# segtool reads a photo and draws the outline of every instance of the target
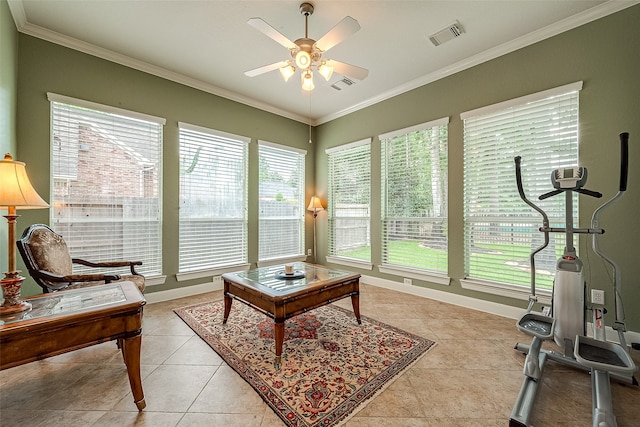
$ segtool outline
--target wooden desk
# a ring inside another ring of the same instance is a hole
[[[134,402],[140,411],[146,406],[140,374],[140,357],[143,307],[146,301],[133,282],[118,282],[105,285],[95,286],[34,296],[25,299],[33,305],[31,310],[9,316],[0,316],[0,369],[5,369],[111,340],[117,340],[126,365]]]
[[[223,323],[227,322],[233,299],[237,299],[246,304],[266,314],[274,319],[275,362],[276,369],[280,367],[284,336],[284,323],[286,319],[349,296],[351,297],[352,305],[357,322],[361,323],[359,307],[359,282],[360,274],[328,269],[317,265],[301,263],[294,263],[294,270],[299,273],[299,278],[283,279],[279,278],[283,272],[283,266],[266,267],[244,272],[223,274],[224,286],[224,312]]]

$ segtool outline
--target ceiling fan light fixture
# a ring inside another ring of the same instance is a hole
[[[305,69],[309,67],[311,64],[311,57],[310,53],[302,50],[301,50],[296,54],[295,59],[296,65],[301,69]]]
[[[348,36],[360,30],[360,26],[356,20],[349,16],[345,17],[317,41],[308,37],[308,18],[313,14],[314,8],[312,4],[305,2],[300,5],[300,12],[305,18],[305,31],[304,36],[293,41],[290,40],[276,29],[260,18],[250,18],[247,23],[284,47],[288,49],[291,58],[244,72],[247,77],[254,77],[278,69],[286,83],[299,69],[301,74],[301,83],[303,91],[312,91],[315,87],[312,70],[316,70],[327,82],[331,79],[334,71],[340,74],[348,75],[361,80],[367,77],[368,70],[337,61],[322,59],[322,55],[334,46],[340,43]]]
[[[290,78],[290,77],[294,75],[296,69],[295,67],[291,65],[287,65],[287,66],[279,68],[279,70],[282,76],[286,83]]]
[[[307,70],[302,72],[302,89],[306,91],[311,91],[313,90],[315,86],[314,85],[312,72],[309,70]]]
[[[326,65],[326,62],[323,61],[317,68],[319,73],[324,77],[326,81],[329,81],[332,76],[333,72],[333,67]]]

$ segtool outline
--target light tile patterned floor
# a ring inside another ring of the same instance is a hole
[[[144,412],[138,413],[131,396],[125,368],[114,341],[0,372],[0,423],[3,427],[24,426],[218,426],[267,427],[284,425],[252,389],[173,313],[174,308],[223,297],[221,291],[145,306],[142,357],[143,385],[147,406]],[[517,331],[513,320],[372,286],[362,285],[361,313],[436,341],[436,347],[346,423],[346,427],[419,426],[506,426],[523,378],[522,367],[524,356],[512,349],[517,341],[529,343],[530,339]],[[591,382],[587,373],[548,363],[532,421],[537,426],[591,426]],[[637,426],[640,419],[640,388],[613,383],[614,408],[619,426]],[[351,309],[349,299],[336,303],[346,308]],[[635,361],[640,365],[640,352],[632,350]]]

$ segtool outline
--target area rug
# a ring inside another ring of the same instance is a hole
[[[337,426],[345,422],[430,349],[435,342],[361,315],[362,325],[358,325],[352,312],[333,305],[321,307],[285,321],[285,335],[281,370],[274,369],[275,350],[272,319],[238,301],[234,302],[226,325],[222,325],[223,301],[219,300],[173,310],[243,378],[247,381],[274,411],[288,426],[297,427]]]

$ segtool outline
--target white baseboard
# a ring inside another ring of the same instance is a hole
[[[371,276],[361,276],[362,283],[439,301],[512,319],[518,319],[524,314],[525,309],[483,300],[466,296],[424,287],[409,285],[403,283]],[[223,289],[223,283],[218,275],[212,282],[150,293],[145,295],[146,303],[151,304],[191,296]],[[627,330],[626,335],[627,343],[640,342],[640,333]],[[617,333],[610,327],[606,327],[606,335],[609,340],[617,342]]]
[[[145,294],[145,298],[148,304],[150,304],[167,301],[175,299],[197,295],[223,289],[223,285],[221,280],[213,280],[215,281],[201,284],[177,288]]]
[[[400,282],[369,276],[361,276],[361,282],[371,285],[431,299],[456,305],[513,319],[519,319],[524,312],[524,309],[487,301],[430,288],[423,287],[412,285],[406,285]]]

